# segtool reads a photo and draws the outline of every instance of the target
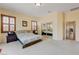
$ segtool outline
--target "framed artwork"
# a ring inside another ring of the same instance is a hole
[[[27,21],[22,21],[22,25],[23,27],[27,27]]]

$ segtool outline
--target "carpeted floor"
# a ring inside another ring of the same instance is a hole
[[[22,46],[18,41],[9,43],[7,44],[0,44],[0,48],[2,49],[2,53],[0,54],[7,55],[68,55],[66,54],[71,55],[75,54],[73,55],[77,54],[75,55],[79,54],[79,42],[66,40],[57,40],[59,41],[55,40],[50,39],[46,40],[45,40],[41,42],[31,46],[24,49],[22,49]]]

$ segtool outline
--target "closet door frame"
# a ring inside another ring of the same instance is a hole
[[[76,33],[75,35],[76,29],[76,22],[74,21],[68,21],[70,22],[66,22],[66,29],[65,27],[66,34],[65,32],[66,36],[65,35],[67,41],[67,26],[71,26],[72,25],[73,27],[73,40],[75,40]],[[69,38],[71,41],[72,39],[70,39],[70,31],[69,34]]]

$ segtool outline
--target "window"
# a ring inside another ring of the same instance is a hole
[[[37,26],[37,21],[32,21],[31,24],[32,27],[31,27],[34,34],[38,34],[38,27],[37,29],[38,24]]]
[[[14,31],[16,30],[16,18],[12,16],[2,15],[1,16],[1,32],[4,33],[2,32]]]
[[[36,21],[32,21],[32,30],[37,30],[37,22]]]

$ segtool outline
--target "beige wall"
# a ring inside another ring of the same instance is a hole
[[[64,16],[63,12],[55,12],[51,13],[46,16],[39,17],[31,16],[26,15],[15,12],[9,10],[1,9],[0,10],[0,15],[3,14],[13,16],[17,17],[16,18],[16,30],[31,30],[31,20],[37,21],[38,23],[38,33],[41,34],[41,24],[45,23],[52,22],[53,30],[53,39],[58,40],[63,40],[63,27],[64,29],[63,25],[64,26],[63,22],[64,20],[66,24],[67,21],[75,21],[76,23],[76,40],[79,41],[78,37],[79,38],[78,34],[79,36],[79,19],[78,21],[79,17],[79,10],[75,11],[71,11],[73,12],[69,11],[65,12],[65,14]],[[4,36],[5,38],[5,34],[1,33],[1,30],[0,31],[0,42],[2,42],[6,41],[2,39],[4,38],[5,39]],[[22,27],[22,20],[24,20],[28,21],[28,26],[26,27]],[[0,17],[0,26],[1,24],[1,15]],[[65,16],[65,18],[63,17]],[[1,25],[0,28],[1,29]]]
[[[76,36],[76,41],[79,41],[79,10],[74,10],[76,11],[69,11],[65,12],[65,23],[69,21],[75,21],[76,23],[76,34],[75,32]]]
[[[46,16],[44,16],[40,17],[39,25],[40,24],[51,22],[52,22],[53,30],[53,39],[58,40],[63,40],[63,12],[54,12],[52,13],[51,13]],[[41,33],[41,26],[40,28],[41,25],[38,26],[40,27],[39,30]]]
[[[63,28],[64,24],[63,21],[64,23],[64,13],[62,12],[58,12],[58,13],[57,17],[58,15],[57,20],[57,40],[63,40],[63,35],[64,37],[63,32],[63,31],[64,29],[63,30],[64,26]]]
[[[31,20],[35,18],[36,17],[29,16],[15,12],[8,10],[4,9],[0,9],[0,26],[1,24],[1,14],[10,15],[11,16],[15,16],[16,18],[16,31],[21,30],[31,30]],[[3,33],[1,33],[1,25],[0,28],[0,42],[4,42],[6,37],[5,38],[5,34]],[[22,20],[24,20],[28,22],[27,24],[29,25],[26,27],[22,27]]]
[[[55,24],[57,19],[57,12],[53,12],[55,13],[51,13],[46,16],[44,16],[40,17],[39,26],[39,28],[40,26],[39,31],[41,35],[41,28],[42,30],[41,25],[42,24],[51,22],[53,27],[57,27],[56,26]],[[53,30],[54,34],[55,33],[54,39],[56,36],[56,30],[55,32],[54,29],[55,29],[57,28],[54,28]],[[54,22],[54,23],[53,24],[53,22]]]
[[[40,21],[39,24],[45,23],[48,22],[52,22],[53,28],[53,39],[58,40],[63,40],[63,36],[66,34],[62,32],[64,32],[63,29],[64,31],[64,26],[66,23],[66,22],[71,21],[75,21],[76,23],[76,34],[75,32],[76,36],[76,41],[79,41],[79,10],[75,10],[77,11],[67,11],[63,13],[64,12],[57,12],[51,13],[46,16],[44,16],[40,17]],[[39,29],[41,33],[41,26]],[[64,24],[64,23],[65,23],[65,24]]]
[[[47,15],[47,16],[42,16],[42,17],[40,17],[39,26],[40,27],[39,30],[41,35],[41,29],[43,29],[41,28],[41,24],[48,23],[51,22],[53,27],[53,22],[55,23],[56,20],[57,20],[57,13],[56,12]],[[53,29],[53,30],[55,30]],[[54,26],[55,27],[55,26]],[[54,32],[55,32],[55,31]]]

